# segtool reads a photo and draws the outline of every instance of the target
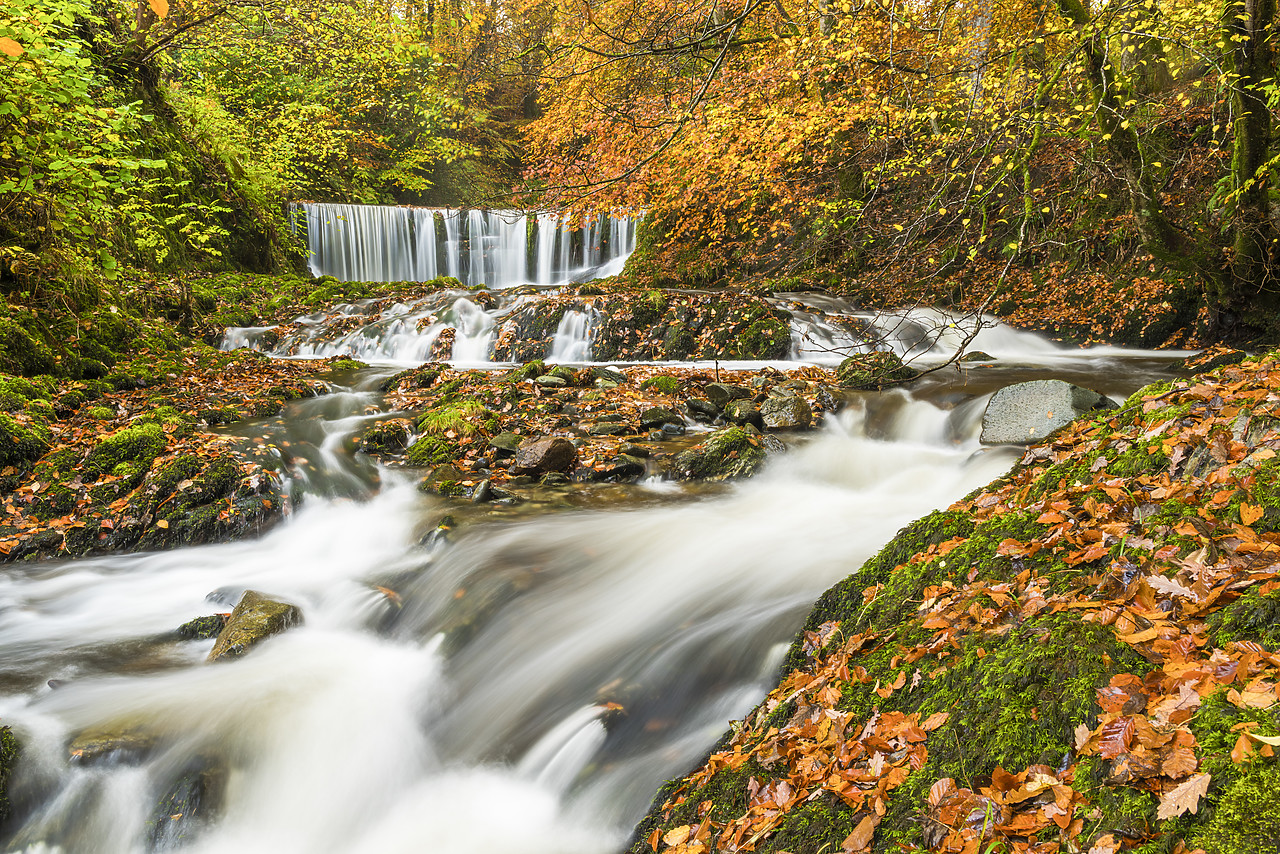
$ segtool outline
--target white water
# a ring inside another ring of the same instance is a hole
[[[526,284],[552,285],[617,274],[635,247],[636,220],[628,216],[592,216],[581,220],[542,213],[531,219],[525,212],[510,210],[456,210],[385,206],[305,203],[295,207],[294,227],[306,233],[312,274],[352,281],[426,281],[441,275],[453,276],[468,286],[509,287]],[[579,247],[576,260],[570,256],[576,230]],[[537,278],[529,279],[530,262]],[[443,256],[443,267],[436,260]]]
[[[443,852],[609,852],[618,849],[661,781],[683,771],[762,695],[809,604],[824,588],[855,569],[902,525],[1001,473],[1012,454],[981,450],[973,438],[975,410],[942,409],[899,392],[850,409],[812,442],[777,459],[765,474],[716,499],[646,510],[563,515],[478,529],[455,546],[434,552],[416,545],[421,521],[440,513],[410,485],[390,486],[367,502],[311,498],[294,517],[259,541],[11,570],[0,576],[0,655],[6,664],[0,717],[30,745],[14,786],[18,804],[28,803],[9,849],[111,854],[149,850],[147,823],[160,796],[194,763],[208,762],[226,773],[221,811],[169,827],[195,852]],[[190,618],[228,607],[245,587],[297,602],[307,622],[230,663],[203,664],[210,642],[176,642],[162,634]],[[144,760],[82,766],[68,763],[64,744],[79,730],[122,718],[140,722],[160,739]],[[294,421],[311,428],[329,469],[351,464],[331,438],[357,428],[369,401],[363,392],[296,405]],[[470,639],[442,640],[462,614],[473,619]],[[373,585],[391,586],[404,598],[399,608]],[[604,702],[620,703],[626,712],[605,722]]]

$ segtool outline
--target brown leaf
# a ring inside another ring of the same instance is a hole
[[[855,828],[845,839],[842,843],[842,850],[846,852],[864,851],[869,848],[874,832],[880,821],[880,816],[873,812],[862,819]]]
[[[1246,525],[1252,525],[1264,516],[1264,511],[1262,507],[1256,505],[1244,504],[1242,503],[1239,509],[1242,522]]]
[[[1157,815],[1158,819],[1163,820],[1173,818],[1188,812],[1193,814],[1198,811],[1200,798],[1206,794],[1210,779],[1210,774],[1202,773],[1192,777],[1162,796]]]

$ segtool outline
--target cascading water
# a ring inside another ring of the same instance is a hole
[[[544,213],[532,218],[520,210],[455,210],[384,206],[305,203],[296,206],[293,221],[297,230],[304,222],[312,273],[350,281],[425,281],[443,274],[457,278],[465,285],[502,288],[528,284],[552,285],[618,273],[635,246],[635,218],[627,216],[591,216],[581,220]],[[582,248],[574,264],[570,251],[577,231]],[[537,279],[529,280],[530,263]]]

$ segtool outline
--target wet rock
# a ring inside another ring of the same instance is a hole
[[[875,351],[868,353],[856,354],[843,360],[837,369],[837,378],[840,385],[846,388],[865,390],[879,389],[898,383],[908,381],[918,376],[918,372],[904,364],[899,356],[890,351]]]
[[[144,760],[151,752],[157,741],[156,735],[134,720],[117,720],[83,730],[73,739],[68,749],[70,759],[74,764],[89,765],[107,762],[122,764],[135,764]]]
[[[707,399],[699,398],[689,398],[686,402],[686,406],[692,416],[697,420],[707,422],[714,421],[721,413],[721,408],[717,406]]]
[[[988,444],[1021,444],[1039,440],[1084,414],[1098,409],[1115,409],[1115,404],[1099,392],[1058,380],[1038,380],[1008,386],[995,392],[984,413],[981,441]]]
[[[800,396],[787,396],[785,397],[771,397],[761,405],[760,411],[765,427],[772,429],[808,429],[813,421],[813,413],[808,403]]]
[[[603,467],[595,471],[592,480],[621,481],[634,480],[643,476],[646,471],[646,464],[644,460],[624,454],[615,458]]]
[[[749,477],[758,471],[767,457],[766,445],[762,436],[748,428],[735,427],[715,432],[701,443],[679,454],[675,459],[674,474],[681,479],[695,479],[718,480]]]
[[[640,413],[639,422],[641,427],[646,429],[652,427],[661,427],[665,424],[677,424],[681,425],[685,423],[683,418],[673,410],[665,407],[652,407]]]
[[[724,409],[724,416],[727,421],[739,425],[749,424],[761,430],[764,426],[763,417],[760,410],[750,400],[735,400],[727,403]]]
[[[625,423],[609,421],[599,421],[588,426],[587,431],[590,436],[611,436],[624,435],[633,432],[631,428]]]
[[[215,638],[219,635],[225,626],[226,618],[222,615],[216,614],[208,616],[195,618],[180,626],[177,630],[178,635],[184,639],[191,640],[205,640]]]
[[[597,366],[590,369],[595,377],[616,384],[621,384],[627,382],[627,376],[622,371],[607,367]]]
[[[568,386],[568,382],[562,377],[547,374],[547,375],[538,376],[534,381],[537,385],[546,388],[562,388]]]
[[[263,640],[302,622],[301,611],[295,605],[271,599],[256,591],[247,590],[236,606],[208,657],[208,661],[238,657]]]
[[[540,482],[545,486],[559,486],[568,484],[570,480],[568,476],[559,472],[551,472],[543,476]]]
[[[510,432],[504,432],[492,437],[489,442],[490,446],[501,452],[514,454],[523,438],[518,434]]]
[[[510,470],[513,474],[540,474],[550,472],[563,472],[571,469],[577,458],[577,449],[567,438],[551,436],[526,439],[517,447],[515,459]]]
[[[211,764],[200,764],[188,768],[175,779],[156,803],[148,823],[151,850],[158,851],[175,849],[192,840],[211,823],[221,810],[227,781],[226,771]]]
[[[432,361],[446,361],[451,360],[456,339],[456,329],[449,327],[445,327],[432,342],[429,350],[428,359]]]
[[[477,504],[486,503],[495,500],[494,490],[489,479],[484,479],[477,484],[473,490],[471,497],[472,502]]]
[[[407,447],[410,434],[411,423],[406,419],[397,418],[378,422],[368,428],[362,438],[362,448],[367,453],[399,453]]]
[[[10,807],[8,795],[8,785],[11,774],[21,751],[20,745],[8,726],[0,727],[0,823],[6,821],[10,814]]]
[[[709,401],[720,409],[724,409],[729,402],[752,397],[752,391],[742,386],[719,383],[710,383],[704,389],[704,393]]]
[[[995,361],[995,357],[983,351],[974,350],[968,352],[958,360],[963,363],[980,362],[986,362]]]

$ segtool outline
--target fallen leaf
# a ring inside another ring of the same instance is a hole
[[[1193,814],[1198,811],[1200,798],[1206,794],[1210,779],[1210,773],[1201,773],[1190,778],[1162,796],[1157,815],[1158,819],[1163,820],[1177,817],[1189,812]]]

